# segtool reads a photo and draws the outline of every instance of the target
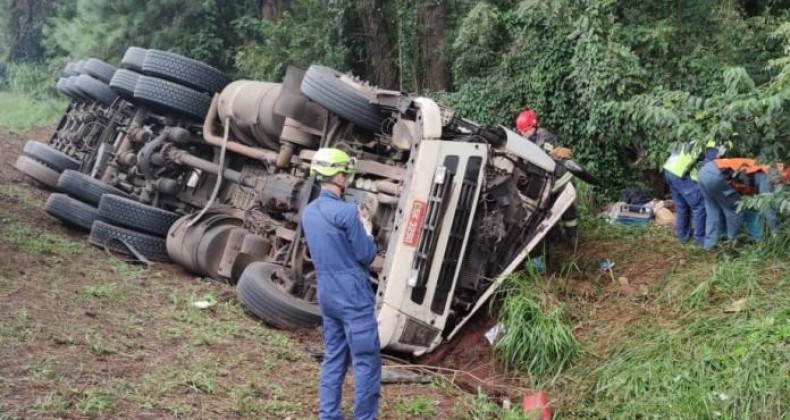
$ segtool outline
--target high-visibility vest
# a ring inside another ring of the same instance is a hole
[[[663,169],[672,174],[678,177],[682,177],[688,174],[692,166],[698,159],[700,152],[698,148],[691,142],[677,144],[672,148],[670,156],[664,164]]]
[[[761,172],[768,174],[770,169],[770,165],[758,165],[755,159],[747,158],[720,158],[713,161],[719,170],[726,169],[736,172],[742,172],[748,175],[751,175],[757,172]]]

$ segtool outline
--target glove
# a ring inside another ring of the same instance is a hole
[[[573,153],[570,148],[562,147],[556,147],[548,154],[554,159],[561,160],[565,160],[573,158]]]
[[[367,206],[362,205],[359,209],[359,213],[358,211],[360,221],[362,225],[368,236],[372,236],[372,224],[370,216],[370,212]]]
[[[361,224],[362,222],[363,227],[366,232],[368,236],[372,236],[372,224],[370,220],[365,218],[360,218]]]

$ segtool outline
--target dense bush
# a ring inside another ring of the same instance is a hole
[[[420,2],[371,0],[309,0],[277,1],[278,11],[262,20],[259,2],[248,0],[195,2],[123,0],[0,0],[0,26],[7,33],[0,46],[4,65],[33,60],[53,62],[60,66],[71,58],[95,57],[117,62],[127,45],[173,50],[213,64],[238,76],[277,81],[289,64],[304,67],[314,62],[351,71],[374,82],[383,77],[408,92],[419,93],[426,86],[449,92],[427,92],[456,107],[463,115],[479,122],[511,126],[515,115],[526,106],[538,110],[542,122],[608,183],[598,194],[617,195],[622,187],[656,174],[670,144],[679,140],[733,139],[737,153],[773,160],[790,159],[790,118],[787,109],[790,85],[790,4],[776,0],[695,0],[679,6],[676,1],[596,0],[449,0]],[[443,26],[443,40],[427,29],[425,23],[438,16]],[[34,41],[38,45],[35,56],[21,58],[13,53]],[[388,67],[385,72],[370,66],[373,58]],[[442,78],[434,83],[425,80],[432,77]],[[369,42],[379,35],[384,42]]]

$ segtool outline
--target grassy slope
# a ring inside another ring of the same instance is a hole
[[[22,133],[33,128],[42,127],[56,123],[63,114],[67,104],[66,100],[49,98],[45,99],[34,99],[27,95],[20,94],[3,91],[0,91],[0,125],[15,133]]]
[[[313,398],[293,399],[287,393],[297,389],[314,394],[310,383],[262,384],[260,375],[296,369],[314,370],[291,338],[269,330],[245,316],[232,297],[201,282],[178,285],[161,277],[101,256],[84,243],[39,227],[19,212],[41,212],[41,198],[30,195],[27,189],[6,185],[0,192],[6,205],[0,232],[0,255],[12,256],[14,265],[29,266],[21,272],[0,264],[0,293],[9,297],[36,286],[41,300],[4,301],[0,326],[0,365],[5,373],[0,390],[37,389],[37,395],[4,394],[0,415],[112,415],[133,406],[146,412],[182,416],[207,414],[201,407],[239,417],[276,416],[309,412]],[[588,221],[578,254],[564,259],[562,275],[542,285],[555,303],[563,302],[582,347],[581,359],[552,383],[535,381],[536,385],[547,388],[560,418],[790,418],[790,243],[778,241],[747,247],[738,259],[724,260],[676,243],[667,231],[624,229]],[[44,104],[0,91],[0,124],[15,131],[56,121],[65,106]],[[430,417],[441,412],[432,397],[403,395],[383,402],[384,417]],[[462,397],[453,418],[519,418],[513,412],[505,413],[487,399]],[[48,324],[49,304],[62,314],[98,318],[70,329],[67,323]],[[616,262],[613,276],[630,278],[629,289],[595,268],[596,261],[609,257]],[[64,277],[63,260],[78,260],[83,266],[76,285]],[[228,360],[224,353],[235,346],[254,348],[261,358],[249,359],[249,351]],[[196,311],[190,303],[206,297],[220,302],[209,312]],[[107,374],[101,367],[114,359],[124,371]],[[744,298],[746,306],[738,313],[723,310]],[[162,352],[154,359],[137,359],[153,352]]]
[[[790,418],[790,242],[788,234],[760,244],[742,247],[739,257],[732,259],[704,253],[690,246],[678,245],[668,231],[657,229],[625,229],[593,223],[588,228],[579,260],[573,261],[593,288],[581,293],[569,286],[571,275],[554,283],[549,289],[570,304],[570,313],[586,352],[576,365],[564,373],[550,389],[557,402],[562,418],[678,418],[767,419]],[[594,261],[609,257],[616,262],[614,277],[627,275],[631,283],[626,288],[604,274],[595,274]],[[734,303],[743,305],[740,311],[732,312]]]

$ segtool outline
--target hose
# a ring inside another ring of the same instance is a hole
[[[206,213],[213,204],[217,196],[222,183],[225,156],[229,135],[229,119],[227,116],[224,122],[224,130],[220,154],[219,165],[219,169],[217,172],[217,179],[211,195],[208,201],[199,214],[187,223],[187,227],[190,227]]]

